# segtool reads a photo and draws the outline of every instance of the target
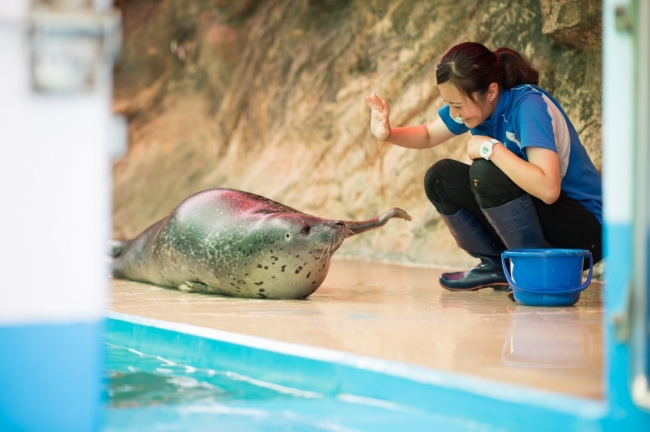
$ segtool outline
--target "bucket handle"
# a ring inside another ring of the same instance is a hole
[[[587,288],[591,282],[592,277],[593,273],[593,254],[589,251],[585,251],[585,255],[583,257],[583,262],[587,253],[589,256],[590,263],[588,276],[583,284],[576,288],[572,288],[560,291],[556,291],[555,293],[559,294],[578,291],[581,291]],[[530,291],[520,287],[516,285],[510,274],[506,265],[504,253],[502,253],[501,256],[502,265],[507,282],[513,287],[521,291]],[[508,259],[512,259],[509,256]]]

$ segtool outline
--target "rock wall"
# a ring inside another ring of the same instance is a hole
[[[374,91],[390,103],[393,127],[433,121],[442,102],[436,87],[435,68],[440,57],[452,46],[463,41],[479,41],[493,49],[505,45],[519,51],[541,70],[541,85],[553,93],[567,111],[597,167],[601,167],[601,92],[600,1],[573,0],[319,0],[121,0],[116,3],[124,12],[124,48],[115,72],[115,110],[129,116],[129,153],[114,165],[114,237],[128,239],[168,213],[186,196],[206,188],[227,187],[253,192],[321,217],[351,220],[371,218],[396,205],[413,215],[413,222],[394,220],[381,229],[348,240],[336,255],[449,267],[472,266],[476,261],[458,248],[423,191],[422,180],[426,169],[442,157],[467,161],[463,136],[431,150],[409,150],[378,142],[371,135],[364,95]]]

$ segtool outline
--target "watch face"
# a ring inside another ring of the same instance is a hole
[[[492,154],[492,149],[493,143],[489,141],[485,141],[479,148],[479,150],[480,156],[489,161]]]

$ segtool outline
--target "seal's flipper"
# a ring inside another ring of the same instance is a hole
[[[366,221],[357,222],[345,221],[344,223],[350,235],[354,235],[380,227],[386,224],[387,221],[392,218],[400,218],[408,221],[412,220],[411,216],[406,212],[399,208],[394,208],[377,217]]]
[[[200,282],[193,282],[187,281],[178,287],[179,290],[188,292],[211,293],[215,292],[210,287]]]
[[[114,258],[121,256],[128,242],[127,241],[111,240],[109,243],[110,251],[110,255]]]

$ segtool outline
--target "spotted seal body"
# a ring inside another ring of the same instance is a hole
[[[113,277],[135,280],[183,290],[253,298],[298,299],[307,297],[321,285],[328,273],[331,257],[347,237],[382,226],[392,217],[410,220],[410,216],[401,209],[394,208],[374,219],[360,222],[349,222],[320,219],[258,195],[231,189],[211,189],[191,196],[179,204],[168,217],[158,221],[132,240],[113,243]]]

